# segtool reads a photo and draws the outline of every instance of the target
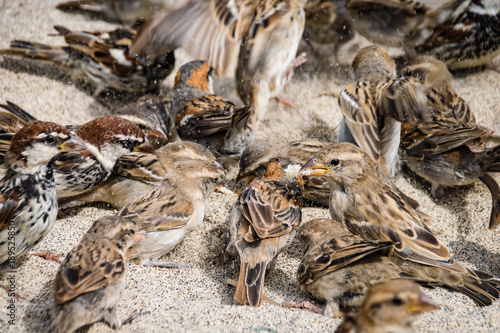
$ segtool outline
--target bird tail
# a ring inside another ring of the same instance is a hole
[[[102,1],[96,0],[75,0],[73,1],[68,1],[60,3],[56,6],[57,9],[62,10],[76,10],[74,9],[83,10],[100,11],[103,5]]]
[[[448,287],[469,297],[479,306],[486,306],[490,305],[500,297],[500,281],[495,279],[491,275],[478,271],[469,271],[469,274],[463,276],[464,281],[463,285],[449,285]]]
[[[260,307],[262,300],[263,288],[267,262],[260,262],[251,267],[250,268],[248,263],[242,261],[240,269],[240,273],[234,299],[241,304],[248,304],[253,307]]]
[[[15,40],[10,43],[10,48],[4,49],[0,49],[0,54],[2,55],[37,60],[55,63],[57,65],[63,65],[68,60],[69,56],[65,49],[61,47],[52,47],[48,45],[44,44],[20,40]]]

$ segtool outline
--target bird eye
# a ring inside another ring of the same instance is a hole
[[[392,299],[392,303],[395,305],[400,306],[398,305],[402,305],[403,301],[398,297],[396,297]]]
[[[336,166],[340,163],[339,159],[332,159],[330,163],[332,164],[330,165]]]
[[[54,136],[52,135],[47,135],[47,138],[46,136],[45,141],[49,143],[53,143],[55,140]]]
[[[133,229],[129,229],[129,234],[133,234],[131,235],[135,234],[135,230]]]

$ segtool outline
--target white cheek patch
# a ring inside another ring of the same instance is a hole
[[[36,142],[29,146],[22,152],[22,156],[26,157],[28,167],[32,166],[36,166],[43,165],[49,162],[51,158],[58,154],[60,151],[58,148],[52,145],[48,145],[40,142]]]

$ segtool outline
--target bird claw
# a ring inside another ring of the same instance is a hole
[[[63,263],[61,262],[62,256],[59,254],[49,251],[31,251],[27,253],[30,255],[41,257],[46,260],[54,261],[55,262],[59,264]]]
[[[140,311],[140,312],[136,310],[124,320],[122,321],[121,326],[129,324],[138,317],[140,316],[147,315],[151,313],[150,311]]]
[[[285,105],[289,107],[293,110],[303,119],[305,119],[305,117],[303,115],[295,106],[291,101],[283,97],[280,97],[278,96],[274,98],[277,100],[278,104],[278,112],[281,112],[282,108],[281,105]]]
[[[306,62],[308,61],[306,52],[303,52],[297,56],[290,64],[287,68],[283,76],[284,82],[283,87],[286,88],[289,84],[294,74],[294,70]]]
[[[308,301],[301,301],[303,302],[296,303],[286,302],[282,302],[280,306],[282,307],[291,308],[301,309],[309,311],[315,313],[319,314],[324,315],[324,311],[322,309]]]

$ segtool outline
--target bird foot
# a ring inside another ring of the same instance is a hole
[[[305,119],[305,118],[302,114],[295,106],[291,101],[283,97],[280,97],[278,96],[274,98],[276,99],[278,103],[278,107],[277,109],[278,113],[281,113],[282,109],[282,105],[285,105],[289,107],[293,110],[303,119]]]
[[[298,303],[284,302],[281,303],[281,307],[292,308],[307,310],[308,311],[319,314],[324,315],[324,311],[322,309],[308,301],[303,301]]]
[[[30,255],[41,257],[46,260],[54,261],[55,262],[59,264],[61,264],[62,255],[49,251],[31,251],[27,253]]]
[[[153,267],[166,268],[175,268],[179,269],[184,268],[191,268],[194,266],[190,265],[182,264],[171,262],[153,261],[149,261],[142,264],[145,266]]]
[[[297,56],[290,64],[286,70],[283,76],[284,84],[283,83],[284,90],[289,84],[294,74],[294,70],[306,62],[308,61],[306,52],[303,52]]]
[[[147,315],[151,313],[150,311],[135,311],[130,315],[126,318],[126,319],[122,321],[121,326],[129,324],[138,317],[140,316]]]
[[[7,292],[9,297],[13,297],[14,298],[18,301],[24,301],[32,303],[31,302],[31,301],[25,297],[17,293],[12,291],[9,286],[0,285],[0,288],[6,291]]]

